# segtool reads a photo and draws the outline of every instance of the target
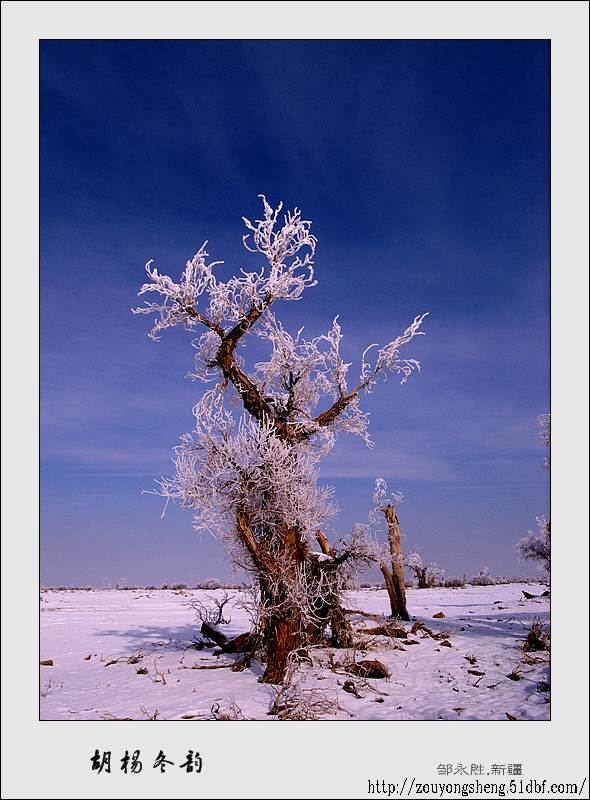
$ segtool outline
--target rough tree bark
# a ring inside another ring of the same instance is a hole
[[[405,582],[401,544],[401,532],[398,518],[394,507],[390,503],[382,509],[386,519],[388,531],[388,539],[391,558],[391,570],[387,564],[383,563],[380,566],[384,579],[390,602],[391,616],[407,621],[410,619],[406,604]]]
[[[283,679],[289,654],[305,644],[307,640],[307,632],[301,610],[290,597],[289,590],[297,571],[308,556],[307,549],[298,529],[280,522],[272,533],[275,540],[279,537],[281,546],[279,552],[271,553],[266,543],[268,539],[262,530],[257,538],[251,526],[250,514],[241,509],[237,515],[237,528],[242,542],[249,553],[258,575],[262,607],[268,610],[264,616],[264,626],[262,632],[262,642],[266,658],[266,667],[261,681],[268,683],[280,683]]]
[[[289,585],[293,586],[296,580],[296,573],[308,556],[307,549],[298,529],[280,522],[277,528],[283,550],[280,557],[268,560],[264,574],[265,578],[262,596],[263,604],[269,608],[269,614],[263,634],[267,664],[262,678],[263,682],[276,684],[282,682],[290,653],[305,645],[307,640],[306,629],[301,609],[293,601],[289,594]]]
[[[263,635],[267,665],[262,680],[268,683],[279,683],[283,680],[289,654],[299,648],[320,641],[327,623],[331,630],[331,644],[335,647],[352,647],[354,642],[352,628],[340,603],[337,570],[348,557],[348,552],[336,557],[323,533],[319,532],[316,537],[324,554],[330,556],[331,560],[322,561],[308,552],[299,533],[296,529],[283,526],[281,534],[285,548],[280,560],[267,559],[260,571],[262,601],[270,610]],[[315,609],[316,619],[306,624],[300,609],[292,603],[286,590],[296,569],[300,569],[305,561],[312,572],[322,573],[324,589],[322,606]],[[285,564],[291,564],[290,568],[285,573]]]
[[[262,642],[266,659],[266,667],[261,681],[274,684],[282,682],[290,653],[308,644],[319,641],[327,624],[331,627],[331,644],[336,647],[353,647],[353,630],[340,603],[337,570],[350,555],[346,552],[336,557],[323,532],[318,531],[316,536],[323,554],[329,556],[330,560],[322,561],[309,552],[298,530],[282,523],[278,524],[275,534],[280,536],[282,547],[279,554],[269,552],[264,536],[256,536],[251,525],[250,515],[242,509],[237,515],[237,527],[242,542],[251,558],[258,575],[262,606],[267,609],[262,632]],[[315,610],[316,620],[306,624],[300,608],[294,603],[288,592],[297,570],[301,568],[304,562],[308,563],[312,571],[323,572],[324,591],[322,606]]]
[[[291,607],[283,613],[275,613],[271,614],[264,632],[266,644],[265,650],[266,660],[266,667],[262,677],[264,683],[278,684],[283,681],[287,665],[289,654],[306,643],[306,636],[302,626],[301,614],[298,609]]]
[[[342,561],[338,562],[336,558],[331,562],[327,562],[323,568],[332,571],[334,588],[333,592],[329,595],[324,613],[326,620],[330,622],[331,632],[331,644],[335,647],[348,648],[353,646],[354,642],[353,631],[340,602],[336,572]],[[327,538],[320,529],[316,531],[316,538],[323,554],[334,559],[334,554]]]

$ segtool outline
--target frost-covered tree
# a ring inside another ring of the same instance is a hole
[[[548,577],[550,572],[551,550],[550,522],[542,515],[537,518],[537,530],[533,532],[529,530],[528,534],[517,543],[516,548],[522,561],[534,561],[539,562],[540,567],[543,572]]]
[[[190,377],[209,385],[193,409],[194,430],[182,436],[173,459],[175,474],[159,481],[159,493],[193,512],[195,529],[211,531],[225,542],[233,562],[255,574],[259,594],[260,628],[267,664],[263,680],[278,683],[283,677],[288,654],[319,634],[335,606],[333,570],[347,563],[363,563],[371,557],[372,543],[358,533],[334,553],[314,553],[311,548],[314,532],[335,513],[331,489],[317,485],[319,461],[331,450],[340,431],[360,436],[369,446],[368,413],[361,409],[361,398],[389,375],[399,375],[403,384],[420,365],[417,360],[403,358],[400,350],[418,334],[425,315],[417,316],[402,334],[382,346],[373,343],[361,354],[359,379],[349,382],[350,365],[341,356],[342,331],[337,317],[327,333],[307,340],[301,327],[295,335],[289,332],[274,314],[281,302],[298,302],[306,289],[315,286],[314,268],[315,238],[298,208],[280,218],[282,203],[274,210],[263,195],[263,217],[253,222],[245,218],[244,247],[259,260],[251,272],[245,269],[223,281],[218,275],[219,262],[210,262],[205,243],[188,263],[178,282],[160,273],[151,261],[146,266],[148,280],[139,291],[159,298],[133,311],[156,316],[150,335],[155,340],[165,329],[180,326],[191,335],[195,362]],[[267,359],[247,366],[245,347],[253,335],[267,347]]]
[[[411,618],[407,609],[402,542],[402,534],[396,508],[404,496],[399,492],[393,492],[389,497],[387,483],[383,478],[376,478],[373,499],[373,508],[370,514],[370,519],[373,524],[377,523],[380,514],[385,515],[390,564],[387,563],[386,557],[381,559],[380,568],[383,575],[390,602],[391,616],[407,621]]]
[[[522,561],[537,561],[543,573],[548,578],[550,574],[551,542],[550,521],[541,515],[536,518],[537,524],[537,531],[531,531],[516,544],[516,549]],[[550,449],[551,442],[551,426],[550,413],[538,416],[538,425],[540,429],[539,437],[542,444]],[[543,466],[548,469],[550,465],[550,454],[544,457]]]
[[[408,553],[405,562],[406,566],[413,572],[417,580],[419,589],[431,588],[439,583],[443,576],[445,571],[435,562],[424,564],[422,557],[419,552],[413,550]]]

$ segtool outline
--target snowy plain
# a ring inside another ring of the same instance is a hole
[[[408,589],[408,606],[411,616],[435,633],[449,634],[447,639],[436,639],[420,630],[410,635],[411,623],[406,623],[408,639],[361,635],[363,645],[354,651],[311,647],[307,658],[298,665],[295,679],[301,696],[319,704],[319,719],[475,720],[549,720],[549,653],[541,652],[523,654],[522,645],[533,619],[549,622],[549,601],[545,598],[525,599],[522,590],[538,596],[547,586],[532,584],[505,584],[479,587]],[[278,688],[258,682],[264,668],[257,660],[241,672],[230,670],[240,655],[216,655],[212,648],[194,649],[200,626],[188,601],[222,596],[222,590],[43,590],[41,597],[40,659],[54,664],[40,667],[40,718],[45,720],[190,719],[238,718],[272,720]],[[367,589],[347,593],[345,606],[378,615],[388,613],[388,600],[385,590]],[[390,672],[390,678],[366,680],[345,672],[350,662],[377,658]],[[230,591],[234,598],[227,607],[231,622],[222,628],[227,637],[249,631],[249,616],[239,605],[240,591]],[[358,629],[374,626],[375,620],[355,618]]]

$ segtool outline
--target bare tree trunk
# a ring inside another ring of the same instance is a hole
[[[301,617],[298,609],[292,609],[285,613],[271,615],[265,633],[266,645],[265,649],[267,665],[262,678],[263,683],[279,684],[283,682],[287,665],[289,654],[305,644],[306,636],[301,624]]]
[[[338,601],[332,605],[330,616],[330,623],[332,632],[331,643],[333,647],[344,648],[352,648],[354,645],[354,637],[352,628],[341,605]]]
[[[324,555],[331,556],[332,554],[332,550],[328,540],[324,533],[319,529],[316,532],[316,540],[317,540],[321,550]]]
[[[385,563],[380,566],[383,574],[390,601],[391,616],[408,621],[410,617],[407,611],[402,549],[401,548],[401,534],[399,521],[393,505],[389,504],[382,510],[386,518],[388,530],[388,538],[391,557],[391,571]]]
[[[298,529],[281,521],[277,524],[275,534],[281,540],[281,552],[279,557],[271,557],[265,560],[265,572],[263,576],[263,604],[267,606],[269,611],[263,632],[267,665],[261,681],[267,683],[281,683],[284,678],[289,654],[306,644],[308,636],[301,608],[293,603],[289,589],[299,577],[298,571],[308,556],[307,548]]]
[[[261,681],[268,683],[281,683],[284,677],[289,653],[305,644],[306,638],[301,609],[293,605],[289,598],[286,582],[296,578],[297,568],[308,555],[298,530],[281,522],[271,534],[281,539],[281,554],[270,552],[263,536],[257,538],[251,524],[250,514],[244,510],[239,510],[237,514],[237,529],[241,540],[248,552],[257,571],[261,595],[262,619],[262,637],[267,665]]]
[[[353,646],[354,642],[354,637],[352,628],[341,605],[337,587],[337,576],[334,572],[334,591],[331,593],[325,615],[329,618],[332,636],[331,637],[331,643],[333,647],[349,648]],[[331,547],[327,538],[319,528],[316,532],[316,538],[324,555],[330,556],[334,555]]]
[[[333,647],[353,647],[353,630],[340,604],[337,570],[341,563],[335,556],[324,534],[318,531],[317,538],[323,553],[333,558],[324,562],[310,554],[298,529],[281,521],[270,532],[275,541],[280,543],[280,548],[270,551],[267,544],[269,532],[256,531],[251,527],[250,515],[241,509],[237,515],[237,529],[242,542],[249,553],[258,576],[261,595],[262,617],[262,638],[266,659],[266,668],[262,678],[263,682],[276,684],[283,681],[290,653],[310,643],[319,641],[328,622],[331,628]],[[301,579],[300,571],[304,563],[312,567],[307,574],[324,581],[324,594],[321,605],[314,610],[314,619],[305,621],[303,609],[293,601],[292,587]]]

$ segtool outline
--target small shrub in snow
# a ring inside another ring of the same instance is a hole
[[[445,588],[465,588],[465,579],[457,576],[450,576],[444,580],[442,584]]]
[[[523,647],[524,652],[546,651],[550,650],[550,634],[548,629],[539,618],[534,618]]]
[[[470,580],[470,584],[473,586],[484,586],[495,585],[495,580],[491,576],[487,575],[479,575],[473,576]]]
[[[209,719],[220,721],[229,721],[248,720],[249,718],[244,715],[240,707],[232,697],[225,708],[222,708],[218,702],[214,702],[212,706]]]
[[[221,582],[215,578],[211,578],[196,584],[196,589],[215,590],[221,588],[222,586]]]
[[[473,586],[482,586],[495,585],[496,581],[490,576],[488,567],[484,566],[480,571],[479,575],[475,576],[471,578],[470,583]]]
[[[231,617],[224,617],[225,606],[234,598],[225,591],[220,599],[210,596],[206,598],[211,602],[205,603],[198,599],[191,600],[188,605],[195,610],[198,618],[205,627],[214,628],[222,624],[229,624],[231,621]]]

